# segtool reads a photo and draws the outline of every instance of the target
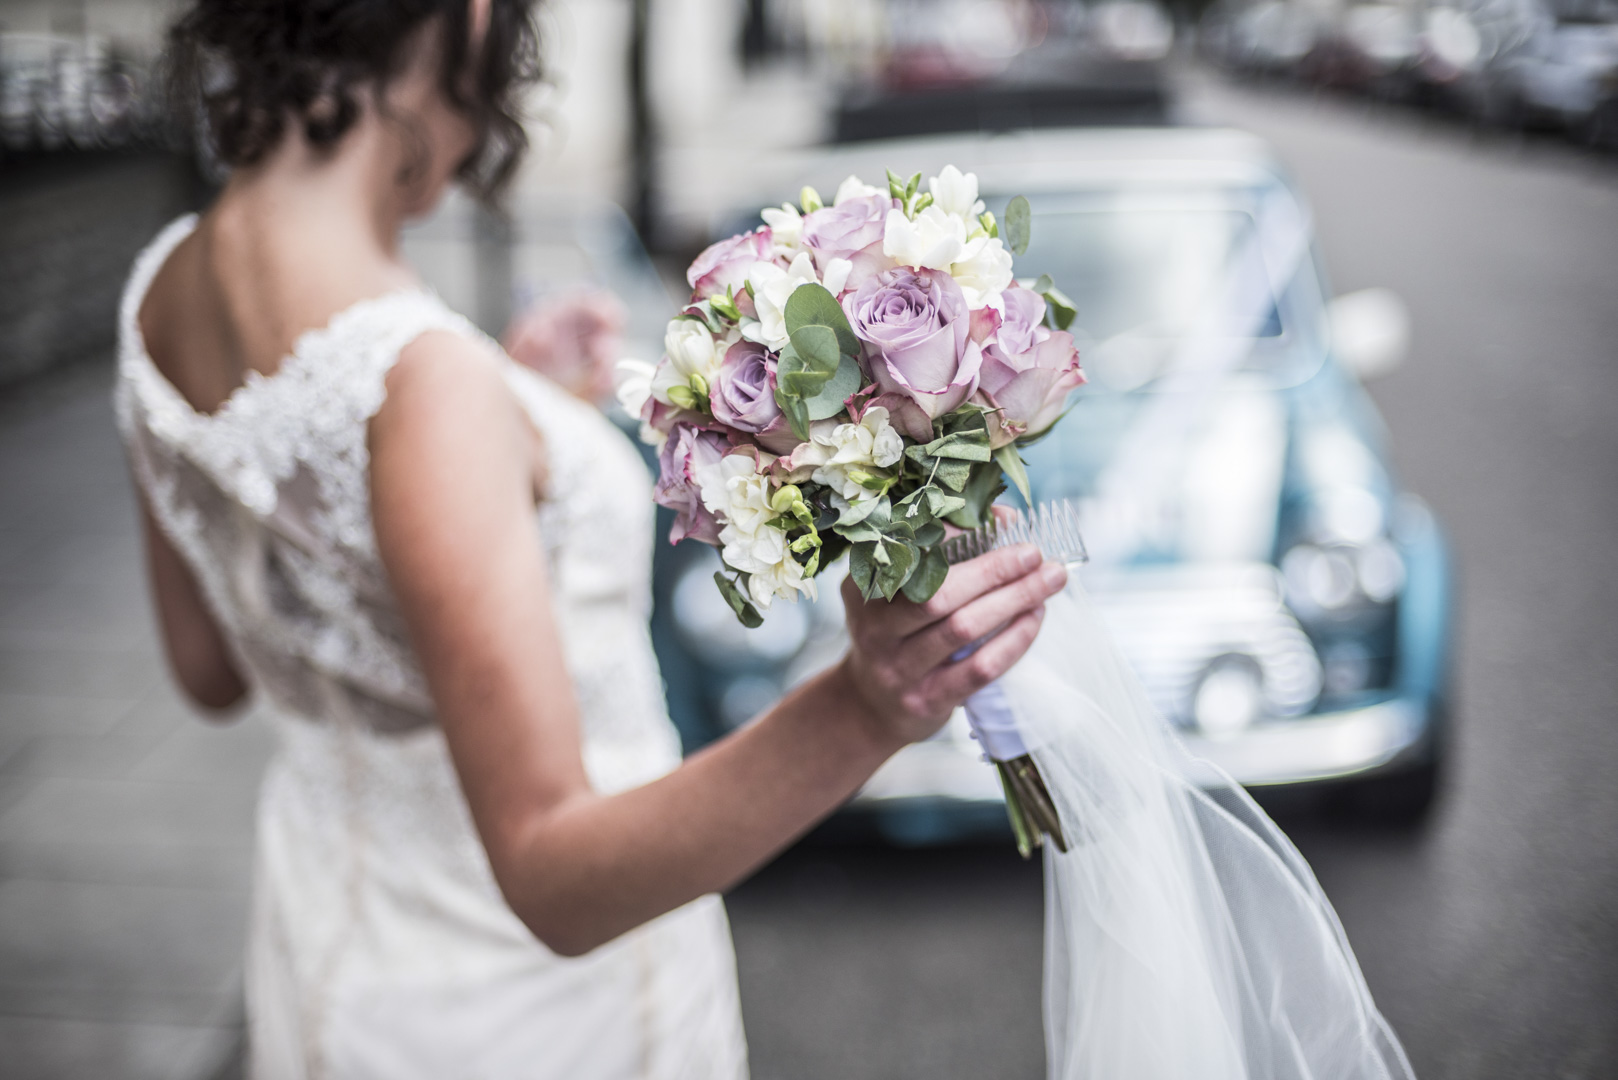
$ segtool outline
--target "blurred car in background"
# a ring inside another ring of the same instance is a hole
[[[0,32],[0,153],[117,147],[140,141],[158,141],[170,135],[155,67],[150,60],[96,36]]]
[[[869,144],[825,153],[801,177],[828,192],[845,176],[880,177],[889,166],[934,173],[947,162],[976,173],[992,210],[1017,193],[1034,203],[1033,242],[1018,269],[1050,274],[1078,305],[1074,331],[1090,378],[1067,417],[1027,454],[1035,499],[1079,500],[1093,561],[1079,575],[1158,707],[1193,749],[1250,786],[1352,781],[1366,803],[1405,817],[1420,815],[1432,796],[1448,702],[1449,606],[1448,557],[1438,524],[1422,500],[1400,489],[1385,458],[1381,421],[1359,381],[1398,362],[1407,329],[1398,299],[1379,289],[1327,301],[1306,209],[1257,139],[1230,130],[1150,129],[1042,132]],[[715,736],[746,723],[792,685],[837,659],[846,646],[835,569],[827,573],[818,603],[776,604],[759,630],[744,631],[712,585],[715,551],[690,542],[661,552],[657,577],[656,635],[681,729]],[[897,842],[925,843],[1005,828],[999,787],[958,714],[936,738],[900,752],[865,786],[848,813]]]
[[[1557,128],[1591,144],[1618,149],[1618,0],[1379,0],[1369,3],[1340,3],[1336,0],[1216,0],[1202,18],[1199,44],[1202,54],[1229,72],[1287,78],[1442,108],[1495,126]]]
[[[1525,15],[1520,40],[1492,57],[1489,107],[1492,117],[1506,124],[1561,127],[1594,143],[1618,148],[1618,3],[1613,0],[1553,0],[1550,4],[1531,8]]]
[[[1285,0],[1215,0],[1202,19],[1199,47],[1203,54],[1227,69],[1271,76],[1295,75],[1301,63],[1311,52],[1329,24],[1327,13],[1314,7]]]
[[[897,0],[889,6],[892,39],[876,67],[846,89],[833,116],[833,141],[843,143],[903,136],[1090,125],[1140,125],[1166,122],[1170,103],[1164,66],[1174,43],[1174,27],[1164,8],[1150,0],[1051,0],[1017,5],[996,0]]]

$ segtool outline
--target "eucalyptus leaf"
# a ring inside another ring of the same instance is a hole
[[[873,543],[856,543],[849,550],[849,572],[857,587],[866,599],[873,597],[873,588],[876,565],[872,556],[872,548],[882,542],[878,540]]]
[[[1010,200],[1005,212],[1004,233],[1008,247],[1014,255],[1020,256],[1026,253],[1031,237],[1031,208],[1027,199],[1020,195]]]
[[[723,597],[736,614],[740,622],[749,629],[761,626],[763,621],[759,612],[735,584],[722,573],[715,571],[714,579]]]
[[[977,438],[970,433],[954,433],[929,445],[931,457],[971,462],[985,462],[990,460],[992,455],[986,433],[977,433]]]
[[[860,389],[862,374],[857,362],[850,356],[842,354],[836,372],[815,395],[805,400],[808,418],[812,421],[832,418],[844,410],[846,400]]]
[[[948,573],[948,564],[941,549],[931,545],[923,551],[915,569],[902,588],[906,598],[916,603],[924,603],[932,597],[943,583]]]
[[[808,441],[810,436],[809,427],[810,422],[806,402],[801,395],[789,393],[785,387],[778,385],[775,395],[776,403],[786,418],[793,433],[801,441]]]
[[[1077,309],[1075,303],[1053,285],[1043,292],[1057,330],[1067,330],[1077,316]]]
[[[1004,488],[1003,471],[995,465],[977,466],[961,492],[966,505],[946,516],[946,520],[959,527],[967,529],[979,528],[989,520],[989,508]]]
[[[845,530],[850,529],[866,520],[876,509],[881,499],[867,499],[856,503],[849,503],[836,520],[835,527]],[[847,536],[847,532],[843,531],[842,535]]]
[[[855,544],[863,544],[879,542],[884,538],[881,530],[869,522],[869,510],[866,515],[859,520],[846,526],[840,525],[833,526],[833,531]]]
[[[879,547],[886,557],[885,564],[879,567],[876,574],[876,585],[886,599],[891,600],[908,581],[915,567],[919,553],[913,545],[903,542],[888,541]]]
[[[800,328],[813,325],[828,327],[836,333],[838,350],[847,355],[858,357],[860,344],[849,323],[846,315],[834,296],[822,285],[811,283],[798,286],[790,295],[783,310],[785,327],[789,335],[794,337]]]
[[[965,498],[958,496],[952,496],[934,486],[929,489],[929,510],[934,517],[944,517],[958,510],[965,505]]]
[[[1000,466],[1006,477],[1016,489],[1029,507],[1033,505],[1026,468],[1015,446],[1007,445],[994,452],[994,460]]]
[[[933,484],[925,484],[912,492],[894,505],[894,509],[900,512],[901,518],[915,524],[919,515],[923,524],[930,522],[933,515],[929,493],[938,491]]]
[[[952,490],[959,492],[965,489],[973,473],[973,462],[958,460],[940,460],[932,474],[935,480]]]
[[[802,376],[808,376],[816,382],[816,390],[837,371],[841,361],[841,354],[835,332],[828,326],[817,324],[803,325],[791,332],[790,341],[798,362],[792,374]],[[781,368],[778,363],[778,377]]]
[[[943,527],[935,522],[931,522],[917,528],[915,538],[918,545],[924,548],[931,548],[939,544],[945,537],[946,533]]]

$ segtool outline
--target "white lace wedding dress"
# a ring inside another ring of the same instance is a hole
[[[157,268],[196,223],[187,217],[168,227],[138,259],[121,306],[117,408],[136,479],[163,531],[195,572],[211,610],[280,735],[280,747],[263,783],[246,973],[251,1075],[267,1080],[301,1077],[731,1080],[747,1075],[733,957],[722,901],[705,896],[578,959],[559,958],[537,942],[503,902],[476,833],[378,556],[369,512],[367,422],[384,401],[384,378],[403,346],[430,329],[452,330],[496,347],[428,291],[401,291],[357,304],[302,337],[274,376],[251,375],[215,414],[198,414],[155,368],[138,333],[137,312]],[[585,763],[594,786],[608,793],[647,782],[677,766],[680,748],[663,703],[647,629],[652,505],[646,473],[630,444],[600,415],[508,360],[509,383],[547,440],[553,488],[536,515],[579,707]]]

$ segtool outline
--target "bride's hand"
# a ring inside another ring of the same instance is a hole
[[[851,578],[844,581],[843,593],[852,648],[842,664],[857,694],[889,735],[911,742],[932,735],[968,696],[1008,671],[1032,644],[1043,619],[1045,601],[1065,586],[1068,572],[1059,563],[1042,564],[1039,550],[1030,544],[995,551],[952,567],[943,585],[929,601],[919,605],[904,599],[864,601]],[[966,658],[952,662],[951,656],[999,628],[999,632]]]

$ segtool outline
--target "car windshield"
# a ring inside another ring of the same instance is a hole
[[[1089,496],[1112,483],[1156,492],[1165,499],[1271,506],[1268,512],[1221,515],[1273,521],[1274,484],[1232,502],[1228,480],[1209,481],[1190,465],[1240,457],[1231,474],[1274,479],[1283,452],[1285,423],[1275,391],[1304,381],[1323,363],[1323,304],[1306,217],[1280,187],[1227,192],[1118,190],[1029,198],[1035,209],[1028,252],[1016,260],[1019,273],[1048,273],[1078,308],[1071,326],[1090,382],[1075,394],[1070,414],[1026,454],[1036,499]],[[1168,522],[1208,522],[1183,508],[1160,516],[1164,527],[1125,545],[1133,556],[1186,554],[1186,537]],[[1266,539],[1256,533],[1240,546],[1248,556],[1263,552]]]
[[[1297,381],[1297,329],[1292,326],[1297,307],[1284,294],[1307,265],[1307,245],[1261,234],[1251,211],[1225,200],[1116,192],[1065,198],[1037,197],[1029,251],[1018,260],[1018,268],[1049,275],[1074,302],[1078,313],[1071,327],[1092,383],[1091,394],[1173,387],[1175,373],[1214,362],[1240,370],[1261,370],[1288,382]]]

